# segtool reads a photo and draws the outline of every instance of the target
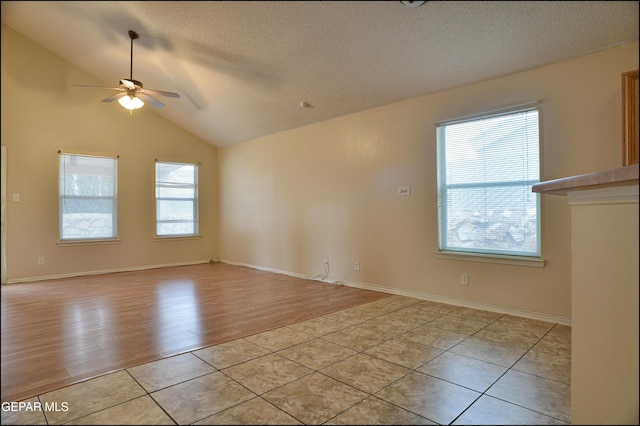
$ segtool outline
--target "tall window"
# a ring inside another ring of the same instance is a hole
[[[189,236],[198,234],[198,189],[197,184],[198,166],[194,164],[156,162],[156,236]]]
[[[540,169],[539,152],[539,115],[537,109],[526,109],[466,120],[437,124],[437,157],[439,232],[439,249],[445,251],[540,257],[540,226],[539,195],[531,191],[532,185],[539,182]]]
[[[104,157],[70,154],[60,154],[59,181],[59,197],[60,237],[61,241],[113,239],[117,237],[117,158]]]

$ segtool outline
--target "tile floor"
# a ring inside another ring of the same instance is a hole
[[[2,411],[2,424],[372,424],[570,424],[570,327],[507,315],[398,296],[391,297],[263,333],[122,370],[31,398],[21,411]]]

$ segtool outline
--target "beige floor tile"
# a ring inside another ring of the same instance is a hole
[[[508,368],[449,352],[446,352],[428,362],[417,370],[421,372],[480,392],[484,392],[506,372]]]
[[[546,336],[538,342],[532,349],[538,352],[543,352],[555,355],[571,358],[571,343],[566,341],[562,341],[548,336]]]
[[[448,304],[438,302],[428,301],[423,301],[418,304],[414,305],[415,306],[426,310],[443,314],[449,314],[461,308],[460,307]]]
[[[488,425],[492,424],[513,425],[553,425],[568,424],[559,420],[516,405],[488,396],[484,395],[452,423],[455,425]]]
[[[503,314],[494,312],[465,307],[460,307],[451,313],[451,315],[457,316],[465,318],[472,319],[487,321],[489,323],[493,322],[503,316]]]
[[[322,369],[320,372],[351,386],[368,393],[374,393],[389,384],[410,372],[407,368],[364,354],[359,354]]]
[[[440,424],[449,424],[482,394],[418,372],[413,372],[378,392],[375,396]]]
[[[517,316],[505,314],[500,317],[496,322],[498,324],[508,326],[515,328],[526,329],[539,329],[545,334],[554,328],[554,324],[549,322],[538,320]]]
[[[497,342],[479,337],[472,336],[450,349],[451,352],[488,362],[500,365],[504,367],[510,367],[518,361],[525,353],[527,349],[519,346],[515,346],[510,344]]]
[[[314,337],[304,333],[303,333],[287,327],[283,327],[247,337],[246,340],[259,345],[274,352],[312,339]]]
[[[491,336],[492,340],[518,344],[518,339],[520,339],[523,346],[531,346],[547,334],[554,327],[553,323],[510,315],[504,315],[483,330],[482,333],[486,332],[488,334],[485,337]]]
[[[357,326],[388,335],[398,335],[417,327],[415,325],[402,319],[388,315],[384,315],[364,322]]]
[[[326,317],[334,321],[336,321],[344,325],[345,327],[355,325],[375,317],[379,316],[379,314],[372,312],[368,312],[355,308],[351,308],[343,310],[330,314],[326,315]]]
[[[359,326],[352,326],[322,337],[324,339],[339,345],[344,346],[359,352],[366,350],[395,336],[391,335],[387,335],[371,330],[363,328]]]
[[[474,334],[481,330],[492,322],[489,320],[471,318],[454,315],[456,313],[444,315],[429,322],[429,326],[437,327],[443,329],[463,334],[469,336]]]
[[[75,420],[66,424],[75,425],[175,425],[176,423],[147,395],[140,397]]]
[[[126,371],[122,370],[41,395],[40,398],[43,403],[51,403],[56,402],[60,405],[65,402],[68,404],[68,411],[46,411],[47,420],[51,424],[61,424],[141,396],[146,394],[143,389]]]
[[[312,372],[313,371],[278,354],[271,354],[222,370],[224,374],[230,377],[249,389],[259,395],[297,379]]]
[[[498,342],[505,343],[522,347],[528,349],[534,346],[546,333],[548,331],[541,327],[535,327],[527,328],[520,326],[514,326],[499,322],[501,320],[498,320],[478,332],[475,336]]]
[[[394,304],[389,303],[384,299],[356,306],[354,308],[366,313],[376,314],[376,317],[382,315],[396,311],[403,308],[399,306]]]
[[[36,396],[35,397],[21,401],[17,401],[7,406],[3,405],[0,421],[0,424],[5,425],[47,425],[43,410],[42,405]],[[7,401],[10,403],[13,401]]]
[[[442,353],[442,350],[426,345],[409,340],[402,336],[384,342],[365,351],[365,353],[408,368],[414,369]]]
[[[431,326],[429,323],[412,330],[403,335],[403,337],[409,340],[431,346],[443,350],[447,350],[451,348],[466,339],[467,335]]]
[[[283,350],[277,353],[296,362],[314,370],[318,370],[333,364],[346,358],[355,355],[357,352],[353,350],[330,342],[321,338],[317,338]]]
[[[390,303],[398,305],[402,307],[407,307],[418,303],[422,300],[416,298],[405,296],[397,295],[393,295],[383,300],[386,300],[389,304]]]
[[[345,324],[324,316],[293,324],[287,327],[317,337],[334,332],[346,327]]]
[[[144,387],[147,392],[151,392],[206,374],[216,371],[216,369],[191,353],[184,354],[162,359],[158,361],[148,363],[127,369],[128,372]]]
[[[446,314],[431,311],[417,305],[413,305],[406,308],[387,314],[387,316],[405,321],[406,323],[414,328],[420,325],[423,325],[440,317]]]
[[[375,397],[370,397],[350,408],[343,413],[335,417],[325,424],[334,425],[435,425],[436,423],[432,422],[425,418],[398,407]]]
[[[556,355],[560,355],[568,357],[571,357],[571,327],[565,326],[557,325],[548,333],[534,346],[533,350],[550,353]]]
[[[549,332],[546,337],[550,337],[561,341],[571,343],[571,336],[572,330],[571,326],[566,325],[556,324]]]
[[[367,397],[367,394],[319,373],[314,373],[267,393],[263,397],[268,401],[305,424],[321,424],[334,417]]]
[[[150,395],[178,424],[190,424],[255,397],[253,393],[220,372],[215,372],[171,387],[160,390]]]
[[[565,422],[570,422],[570,414],[571,410],[570,401],[570,385],[558,382],[533,375],[513,370],[509,370],[501,379],[488,390],[486,394],[533,410],[561,420]]]
[[[563,355],[557,355],[547,352],[537,351],[535,348],[530,351],[512,367],[513,369],[532,374],[567,384],[571,384],[571,358]]]
[[[229,342],[194,351],[193,354],[197,356],[218,369],[222,369],[260,357],[270,353],[270,351],[260,346],[245,339],[240,339]]]
[[[199,421],[194,425],[299,425],[303,424],[260,397],[257,397]]]

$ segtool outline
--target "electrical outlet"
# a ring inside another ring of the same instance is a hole
[[[465,285],[465,286],[469,285],[469,278],[468,274],[464,273],[462,275],[461,273],[460,281],[461,285]]]
[[[360,271],[360,263],[359,261],[355,261],[354,264],[354,270],[356,271]]]
[[[37,260],[37,265],[44,265],[45,263],[44,257],[38,257]]]
[[[324,265],[328,267],[329,266],[329,262],[328,258],[324,258]]]

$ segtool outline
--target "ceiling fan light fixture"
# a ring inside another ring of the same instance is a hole
[[[144,106],[144,102],[137,97],[137,96],[128,95],[120,98],[118,101],[123,107],[129,110],[139,109],[140,108]]]

